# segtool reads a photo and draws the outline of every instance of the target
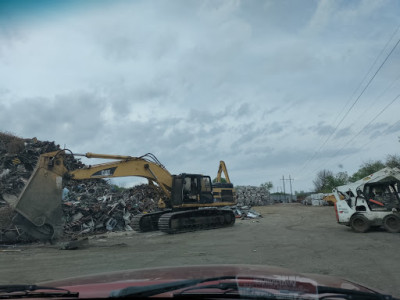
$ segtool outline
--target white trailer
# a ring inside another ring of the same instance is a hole
[[[338,223],[349,226],[356,232],[366,232],[372,227],[378,227],[383,226],[388,232],[400,232],[400,169],[387,167],[364,178],[356,182],[350,184],[337,187],[332,191],[336,199],[335,208]]]

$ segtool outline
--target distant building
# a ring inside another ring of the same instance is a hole
[[[296,195],[284,194],[280,193],[270,194],[271,200],[274,203],[288,203],[297,202],[297,197]]]

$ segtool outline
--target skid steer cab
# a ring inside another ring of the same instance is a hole
[[[338,187],[333,190],[336,200],[335,206],[336,216],[338,223],[344,225],[349,226],[356,232],[362,233],[367,231],[374,227],[379,227],[383,226],[388,232],[400,232],[400,199],[399,195],[400,183],[400,170],[397,168],[385,168],[354,183]]]
[[[159,202],[159,212],[136,216],[133,221],[135,230],[141,231],[158,230],[158,220],[163,216],[163,228],[165,232],[179,232],[188,228],[186,222],[194,222],[196,226],[191,225],[191,229],[206,227],[212,223],[213,228],[220,227],[233,224],[231,218],[233,214],[229,211],[217,212],[215,208],[235,204],[231,202],[215,202],[213,196],[211,177],[198,174],[191,174],[185,173],[178,175],[171,175],[167,169],[161,164],[155,156],[149,153],[140,157],[89,153],[83,154],[74,154],[62,150],[43,154],[39,158],[36,168],[18,199],[15,208],[16,214],[13,222],[19,226],[27,233],[36,239],[47,241],[59,238],[63,235],[64,223],[62,208],[62,194],[63,182],[66,178],[74,180],[84,180],[98,178],[105,178],[135,176],[146,178],[150,184],[157,184],[165,194]],[[113,161],[95,165],[86,166],[72,170],[67,169],[66,162],[74,156],[84,156],[88,158],[108,159]],[[171,215],[174,219],[174,224],[163,214],[180,210],[195,210],[211,206],[213,210],[198,212],[192,212],[188,214]]]

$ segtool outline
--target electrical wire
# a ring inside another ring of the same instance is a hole
[[[387,130],[391,130],[389,129],[394,128],[400,125],[400,120],[396,122],[386,129]],[[372,141],[368,141],[362,145],[361,146],[360,148],[362,149],[366,147],[367,146],[372,143]],[[351,154],[342,159],[342,161],[344,161],[353,156],[355,154]]]
[[[301,168],[301,170],[304,170],[307,165],[308,164],[313,160],[316,158],[317,154],[319,154],[322,149],[327,143],[343,122],[348,115],[371,84],[372,82],[376,77],[379,72],[383,67],[390,57],[399,44],[400,42],[400,38],[392,48],[378,68],[355,100],[336,126],[335,128],[328,137],[313,155],[311,158],[306,161]],[[383,49],[387,48],[388,43],[392,40],[394,35],[400,29],[400,25],[395,32],[391,37]],[[379,57],[383,51],[384,50],[382,50],[380,54],[377,56]],[[372,65],[372,67],[375,63],[375,61]],[[367,74],[370,72],[368,70]],[[296,172],[296,174],[298,173],[300,172]]]
[[[327,138],[315,153],[311,159],[312,160],[316,155],[324,147],[334,134],[355,105],[368,87],[391,54],[400,42],[400,38],[386,58],[372,77],[356,99],[346,113],[335,127],[333,131],[331,132]],[[389,44],[400,29],[400,24],[388,40],[385,45],[377,56],[372,64],[357,87],[354,91],[352,95],[346,103],[341,112],[337,116],[333,123],[335,124],[338,118],[350,102],[350,101],[355,95],[362,85],[362,84],[366,79],[368,75],[376,64],[383,53],[387,48]]]
[[[399,76],[387,86],[384,90],[374,101],[373,105],[370,105],[366,104],[366,108],[364,110],[358,117],[358,118],[353,121],[353,124],[350,125],[350,127],[359,121],[362,116],[363,116],[376,105],[383,96],[395,85],[395,83],[399,81],[400,79],[400,73]]]
[[[323,167],[332,161],[334,157],[335,157],[348,145],[354,142],[355,137],[356,138],[366,129],[385,111],[397,100],[400,98],[400,94],[399,94],[388,103],[379,113],[375,115],[376,116],[369,121],[359,132],[352,136],[349,140],[345,142],[343,147],[342,147],[333,154],[333,158],[328,161],[322,166]],[[344,160],[356,154],[351,154],[349,155],[342,160]],[[317,169],[313,171],[313,173],[317,171],[318,171],[318,169]],[[320,166],[319,169],[322,167]]]

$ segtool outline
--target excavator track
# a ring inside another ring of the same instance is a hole
[[[217,209],[211,208],[209,209],[202,209],[182,211],[166,213],[159,218],[158,226],[159,230],[170,234],[177,233],[200,230],[220,228],[232,226],[235,222],[235,216],[232,210],[226,209]]]
[[[155,231],[158,230],[158,225],[159,219],[162,215],[167,213],[171,211],[169,210],[167,211],[162,211],[150,213],[136,215],[132,220],[132,223],[131,223],[133,230],[141,232]]]

